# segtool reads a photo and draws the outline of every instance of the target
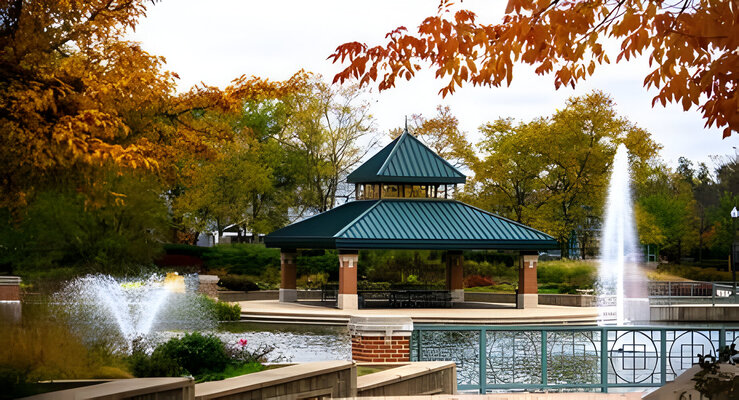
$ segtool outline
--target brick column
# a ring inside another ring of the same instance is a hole
[[[517,308],[530,308],[538,306],[538,288],[537,275],[538,253],[534,252],[521,252],[519,259],[519,278],[517,300]]]
[[[297,252],[293,249],[281,249],[281,285],[279,291],[279,302],[297,302],[296,279],[296,262]]]
[[[447,289],[451,292],[452,302],[464,302],[463,271],[463,255],[461,251],[447,251],[446,258]]]
[[[21,320],[21,302],[20,285],[21,281],[20,277],[14,276],[0,276],[0,323],[19,323]]]
[[[216,275],[198,275],[198,279],[199,283],[197,293],[202,294],[214,299],[218,299],[218,287],[219,277]]]
[[[352,360],[360,362],[405,362],[410,361],[410,337],[413,330],[413,323],[410,317],[394,316],[376,316],[366,317],[352,316],[348,325],[351,334],[352,348]]]
[[[337,305],[339,309],[343,309],[354,310],[358,309],[357,282],[358,251],[353,251],[339,250],[339,287],[337,299]]]

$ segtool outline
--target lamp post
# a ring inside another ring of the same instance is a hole
[[[736,270],[735,253],[735,246],[736,230],[735,225],[737,217],[739,217],[739,212],[735,206],[731,211],[732,225],[732,233],[731,252],[731,256],[730,256],[732,272],[733,288],[733,292],[734,300],[736,300],[737,292]]]

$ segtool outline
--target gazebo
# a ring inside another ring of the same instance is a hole
[[[330,210],[282,228],[264,237],[266,246],[281,249],[281,282],[279,297],[280,302],[297,302],[296,279],[296,258],[298,249],[337,249],[339,253],[339,284],[337,301],[339,309],[354,309],[358,308],[357,277],[358,251],[372,249],[423,249],[446,250],[446,264],[447,288],[451,294],[452,302],[464,301],[463,280],[463,250],[482,250],[491,249],[519,251],[519,285],[517,303],[519,308],[535,307],[538,303],[537,270],[538,251],[557,248],[557,242],[553,237],[527,226],[452,199],[457,184],[466,182],[466,176],[406,131],[350,174],[346,180],[356,186],[356,199]]]

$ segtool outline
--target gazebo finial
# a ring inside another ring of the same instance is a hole
[[[406,114],[405,117],[405,132],[408,133],[408,119]]]

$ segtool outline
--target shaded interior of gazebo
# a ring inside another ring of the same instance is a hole
[[[446,250],[446,287],[450,294],[452,303],[464,301],[462,250],[519,250],[519,283],[517,303],[519,309],[538,305],[536,270],[539,251],[557,248],[556,240],[545,233],[450,198],[455,186],[466,181],[467,177],[406,131],[349,175],[347,181],[356,185],[356,200],[275,231],[265,237],[265,245],[281,249],[281,275],[280,302],[297,302],[296,279],[296,258],[298,249],[337,249],[339,253],[339,282],[337,304],[340,309],[354,309],[358,308],[357,276],[358,250],[387,249]]]

